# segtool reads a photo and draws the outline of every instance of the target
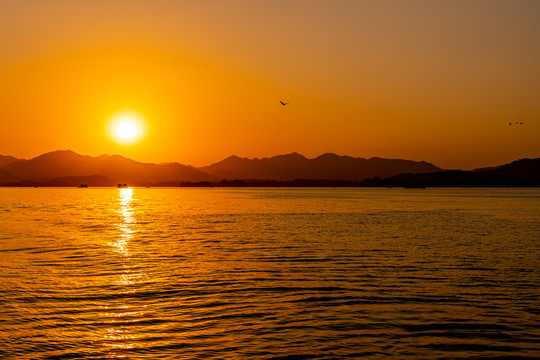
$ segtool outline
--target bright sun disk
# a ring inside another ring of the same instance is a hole
[[[116,127],[116,134],[121,138],[127,140],[132,139],[136,136],[138,132],[138,128],[134,122],[135,121],[129,120],[121,120]]]
[[[111,116],[109,124],[109,134],[114,141],[124,144],[132,144],[139,141],[144,136],[146,124],[142,116],[132,111],[123,111],[122,113],[118,113],[112,116]]]

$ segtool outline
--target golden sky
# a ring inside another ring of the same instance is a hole
[[[426,160],[444,168],[470,168],[502,164],[523,157],[540,157],[540,1],[506,0],[397,1],[283,0],[262,1],[102,0],[82,1],[36,0],[0,0],[0,154],[30,158],[52,150],[69,149],[85,155],[120,154],[139,161],[156,162],[176,161],[197,166],[208,165],[229,156],[263,157],[295,152],[314,158],[327,150],[342,155]],[[122,111],[132,111],[144,117],[145,133],[137,143],[119,143],[107,134],[112,115]],[[286,106],[280,105],[279,100],[291,102]]]

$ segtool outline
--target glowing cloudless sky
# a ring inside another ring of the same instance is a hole
[[[393,1],[290,0],[256,1],[107,0],[79,1],[0,0],[0,154],[28,158],[57,149],[70,149],[85,155],[119,154],[145,162],[175,161],[202,167],[229,156],[266,157],[295,151],[312,158],[328,150],[343,155],[425,160],[446,168],[469,168],[497,165],[520,158],[540,155],[540,1],[509,0]],[[144,135],[136,141],[117,141],[108,134],[111,117],[120,111],[132,111],[144,118]],[[279,100],[291,102],[286,106],[280,105]]]

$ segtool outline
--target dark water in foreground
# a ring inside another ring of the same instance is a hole
[[[540,189],[108,189],[0,188],[0,359],[102,359],[106,358],[147,359],[334,359],[357,358],[382,359],[540,359]]]

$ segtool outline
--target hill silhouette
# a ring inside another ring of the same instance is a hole
[[[540,186],[540,158],[534,159],[522,159],[503,165],[497,167],[476,169],[472,171],[451,170],[419,174],[413,174],[409,173],[396,175],[385,179],[375,178],[367,179],[362,182],[361,186],[372,186],[438,187],[536,187]]]
[[[407,160],[374,158],[366,159],[327,153],[313,159],[309,159],[297,153],[275,156],[270,158],[254,159],[243,158],[232,156],[215,164],[198,169],[222,179],[273,179],[277,180],[314,179],[360,180],[371,177],[387,177],[405,172],[416,173],[434,172],[441,169],[430,163]]]
[[[7,171],[1,168],[0,169],[0,184],[5,183],[17,183],[21,181],[21,179],[13,175]]]
[[[540,158],[532,159],[525,158],[503,165],[494,168],[483,170],[479,169],[475,171],[479,173],[495,175],[504,175],[516,177],[529,178],[536,179],[540,179]]]
[[[82,183],[91,186],[114,186],[119,183],[126,183],[132,186],[225,186],[229,187],[246,186],[379,186],[432,187],[451,186],[465,187],[474,186],[540,186],[540,159],[522,159],[501,166],[477,169],[472,171],[450,170],[442,170],[431,163],[397,159],[372,158],[368,159],[337,155],[329,153],[310,159],[295,153],[259,159],[251,159],[232,156],[212,165],[198,168],[177,163],[165,163],[161,164],[143,163],[117,155],[102,155],[96,157],[81,155],[69,150],[60,150],[47,153],[28,160],[18,159],[11,156],[0,156],[0,185],[7,186],[77,186]]]
[[[8,156],[0,155],[0,167],[4,166],[17,161],[20,160],[12,156]]]
[[[60,150],[41,155],[29,160],[19,160],[8,164],[2,167],[3,170],[12,175],[25,181],[45,183],[60,183],[70,186],[86,182],[85,177],[97,175],[101,177],[98,183],[108,183],[109,179],[113,183],[128,183],[134,185],[145,185],[150,183],[168,181],[193,181],[216,180],[213,176],[202,172],[193,167],[175,163],[161,165],[149,163],[142,163],[117,155],[103,155],[96,157],[80,155],[70,150]],[[71,182],[67,179],[59,180],[63,178],[71,178]]]

